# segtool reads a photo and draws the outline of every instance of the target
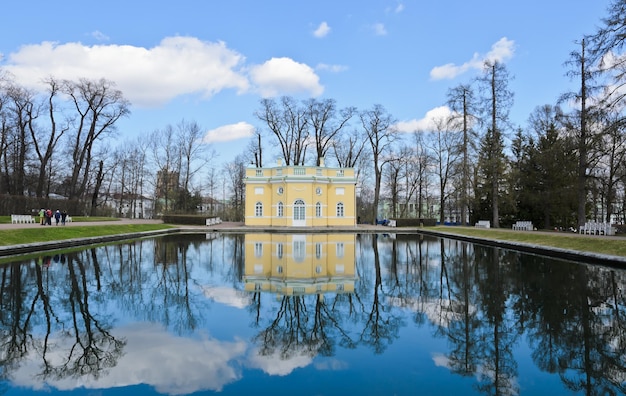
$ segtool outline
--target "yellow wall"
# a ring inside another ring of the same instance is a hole
[[[246,170],[246,177],[245,224],[252,226],[351,226],[356,225],[356,180],[353,168],[328,168],[323,166],[319,167],[278,166],[273,168],[257,168],[251,167]],[[294,222],[294,204],[297,200],[301,200],[305,203],[304,212],[304,222]],[[256,216],[255,210],[257,202],[263,203],[263,216]],[[337,206],[339,202],[343,203],[344,211],[344,217],[337,217]],[[316,216],[316,202],[321,203],[321,217]],[[283,217],[278,217],[278,207],[280,201],[283,205]],[[338,194],[339,188],[344,194]]]
[[[328,292],[354,292],[356,247],[354,234],[267,234],[256,233],[245,235],[245,265],[244,274],[245,290],[271,292],[280,295],[307,294],[322,294]]]

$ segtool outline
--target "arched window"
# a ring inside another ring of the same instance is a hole
[[[339,202],[336,207],[336,216],[339,217],[344,217],[344,206],[342,202]]]
[[[305,204],[303,200],[299,199],[294,202],[293,216],[293,220],[298,221],[304,221],[305,219]]]
[[[277,209],[277,216],[279,217],[283,217],[284,215],[284,206],[282,202],[278,202]]]
[[[255,206],[255,216],[258,217],[262,217],[263,215],[263,206],[262,202],[257,202]]]
[[[320,202],[317,202],[315,208],[315,213],[316,217],[322,217],[322,206]]]

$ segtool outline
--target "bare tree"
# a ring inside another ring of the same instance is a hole
[[[84,195],[90,175],[93,150],[95,145],[108,134],[114,132],[117,120],[129,114],[129,102],[123,97],[123,93],[115,88],[115,84],[105,79],[95,81],[81,78],[78,82],[64,81],[63,86],[63,92],[69,96],[76,114],[75,115],[70,147],[71,155],[71,171],[69,187],[69,199],[78,198]]]
[[[385,179],[386,188],[389,193],[389,197],[391,201],[392,209],[391,215],[395,218],[402,217],[406,217],[408,204],[411,198],[411,194],[415,191],[415,185],[408,181],[412,179],[410,163],[413,158],[413,151],[407,146],[403,146],[398,149],[398,154],[389,160],[388,165],[383,172]]]
[[[151,158],[156,166],[155,195],[160,210],[166,212],[171,209],[171,202],[175,193],[179,190],[180,153],[174,129],[170,124],[161,130],[156,130],[151,133],[148,138],[150,145]]]
[[[415,131],[414,137],[415,144],[413,148],[410,162],[407,165],[408,168],[406,173],[407,177],[407,184],[411,185],[411,190],[416,190],[410,194],[415,197],[417,217],[420,218],[428,214],[428,210],[424,211],[424,203],[428,204],[429,198],[430,177],[433,159],[427,147],[423,132]]]
[[[321,159],[325,157],[333,142],[341,131],[347,126],[350,120],[356,113],[356,108],[350,107],[338,111],[336,107],[336,101],[332,99],[321,100],[311,99],[305,102],[307,110],[308,122],[312,129],[315,139],[316,161],[318,167],[321,163]]]
[[[11,175],[8,158],[9,147],[9,143],[11,140],[11,135],[12,129],[8,112],[8,98],[6,89],[9,79],[0,68],[0,193],[8,193],[8,186]]]
[[[274,99],[261,99],[261,109],[255,113],[256,117],[265,123],[278,142],[286,165],[302,165],[305,161],[307,145],[309,144],[309,130],[308,119],[305,108],[301,107],[293,97],[285,96],[280,99],[279,105]]]
[[[208,145],[202,142],[203,132],[200,126],[194,121],[189,122],[182,120],[177,127],[178,144],[180,151],[180,172],[181,188],[187,193],[192,190],[192,183],[194,176],[210,162],[210,158],[217,155],[213,152],[211,153]],[[186,202],[180,203],[184,209],[188,206]],[[183,194],[182,197],[186,198],[189,194]]]
[[[511,78],[505,66],[497,61],[489,61],[484,63],[483,75],[478,79],[483,89],[485,107],[484,112],[489,121],[482,147],[482,173],[489,188],[490,201],[493,227],[499,228],[499,221],[500,185],[505,168],[503,161],[504,155],[503,132],[508,125],[508,115],[513,102],[513,94],[508,88],[508,83]]]
[[[30,130],[32,140],[36,155],[39,162],[37,181],[35,191],[37,198],[49,195],[49,179],[50,172],[49,168],[53,154],[56,152],[60,140],[69,129],[69,123],[66,121],[59,127],[57,119],[59,109],[57,105],[57,99],[62,87],[60,83],[51,76],[45,80],[47,87],[47,94],[46,107],[48,115],[48,128],[47,132],[42,126],[38,129],[31,127]]]
[[[474,143],[477,139],[477,134],[473,127],[477,122],[479,110],[476,101],[472,87],[468,85],[460,85],[448,91],[448,104],[453,112],[453,117],[461,122],[458,123],[463,134],[463,139],[461,145],[462,161],[460,167],[460,204],[461,212],[460,216],[462,224],[466,224],[467,212],[469,205],[471,170],[470,156],[477,150]]]
[[[367,146],[367,137],[363,131],[355,129],[350,133],[339,136],[332,141],[332,146],[335,157],[339,167],[355,168],[362,157],[368,156],[369,153],[364,150]]]
[[[215,204],[216,200],[215,195],[215,190],[217,186],[218,182],[216,171],[215,167],[211,167],[208,174],[208,183],[209,201],[210,199],[209,206],[209,215],[215,215]]]
[[[445,220],[445,210],[446,204],[451,194],[448,184],[453,178],[453,172],[457,161],[461,153],[460,149],[462,142],[462,134],[458,133],[458,129],[454,125],[454,119],[435,119],[434,122],[435,128],[432,132],[428,134],[427,146],[430,150],[431,155],[434,160],[436,167],[435,173],[437,175],[439,187],[439,220],[442,225]]]
[[[589,60],[586,54],[586,46],[584,38],[580,43],[581,47],[580,51],[574,51],[570,54],[570,58],[566,63],[567,67],[571,67],[567,74],[570,78],[580,78],[580,90],[566,93],[561,96],[560,102],[573,101],[581,106],[573,115],[572,120],[569,124],[575,133],[578,146],[578,170],[577,193],[578,207],[577,214],[579,227],[586,223],[586,209],[588,190],[589,153],[595,141],[590,131],[590,127],[593,109],[588,103],[594,93],[600,90],[598,86],[593,85],[594,78],[596,74],[589,65]]]
[[[244,185],[245,171],[245,157],[242,155],[237,155],[232,161],[225,164],[224,166],[225,176],[227,179],[231,189],[231,205],[232,212],[229,216],[232,221],[242,221],[244,217],[245,183]]]
[[[607,116],[607,127],[605,133],[602,134],[603,140],[603,148],[600,160],[603,176],[600,181],[604,191],[603,190],[605,212],[604,221],[611,222],[614,211],[613,207],[616,200],[617,193],[626,158],[626,135],[624,131],[626,120],[620,115],[614,113]]]
[[[263,167],[263,156],[262,137],[261,130],[255,129],[253,136],[249,143],[248,148],[248,153],[251,158],[255,158],[253,162],[256,167]]]
[[[626,43],[626,1],[622,0],[613,0],[607,10],[608,16],[602,19],[602,24],[595,33],[582,41],[582,51],[571,58],[577,66],[583,67],[580,57],[582,56],[587,66],[585,72],[589,77],[591,73],[609,75],[612,82],[603,87],[604,93],[601,101],[602,107],[611,109],[616,106],[618,110],[623,104],[626,94],[624,87],[626,83],[626,59],[623,55],[623,50]],[[598,65],[597,69],[592,72],[589,65]],[[588,44],[589,49],[585,48]]]
[[[380,192],[383,166],[390,158],[384,155],[391,155],[391,146],[396,138],[397,132],[393,126],[395,121],[382,105],[376,104],[370,109],[360,113],[361,123],[365,132],[372,151],[372,156],[374,168],[375,185],[374,194],[373,210],[374,219],[378,219],[378,206],[380,198]]]
[[[7,134],[6,147],[4,154],[4,160],[6,191],[13,195],[23,195],[26,189],[26,166],[28,154],[32,142],[29,131],[34,128],[34,124],[40,113],[40,109],[36,102],[35,95],[33,92],[26,89],[15,84],[11,84],[6,87],[6,97],[8,121],[10,125],[6,130]]]

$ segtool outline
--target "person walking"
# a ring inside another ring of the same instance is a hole
[[[67,211],[65,210],[64,209],[61,213],[61,223],[64,227],[66,225]]]
[[[43,208],[41,208],[39,212],[39,219],[40,225],[45,225],[45,209]]]
[[[53,214],[51,210],[52,209],[47,209],[45,215],[46,219],[46,223],[47,225],[51,225],[51,221]]]
[[[55,225],[58,226],[61,218],[61,213],[59,209],[57,209],[54,214],[55,220]]]

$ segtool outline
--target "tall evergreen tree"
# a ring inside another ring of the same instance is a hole
[[[531,139],[526,147],[525,159],[522,164],[521,181],[522,191],[520,200],[523,208],[535,225],[548,229],[555,226],[566,228],[575,224],[576,202],[576,157],[574,141],[569,137],[561,137],[555,123],[551,123],[537,140]]]
[[[500,226],[499,204],[502,198],[502,194],[501,186],[503,182],[507,165],[507,160],[503,150],[504,146],[502,135],[494,132],[490,127],[481,141],[478,159],[477,181],[476,194],[477,207],[474,214],[479,217],[473,220],[489,218],[492,215],[492,226],[496,228]]]

